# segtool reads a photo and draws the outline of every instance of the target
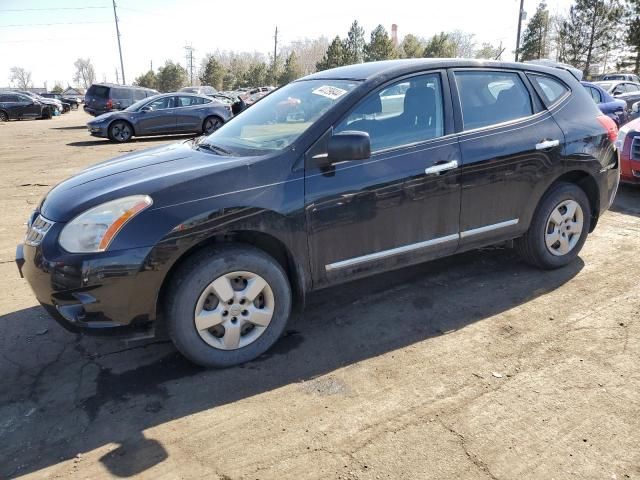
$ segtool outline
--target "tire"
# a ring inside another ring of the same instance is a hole
[[[216,116],[209,116],[203,121],[202,131],[204,135],[208,135],[212,133],[223,125],[224,121],[220,117]]]
[[[9,117],[7,113],[3,111],[0,111],[0,122],[7,122],[9,121]]]
[[[133,128],[130,123],[122,120],[117,120],[110,125],[108,131],[108,135],[110,140],[120,143],[125,143],[131,140],[133,133]]]
[[[43,109],[42,114],[42,119],[51,119],[53,115],[51,109],[48,107],[47,107]]]
[[[587,238],[591,222],[591,210],[589,201],[584,191],[578,186],[572,183],[558,182],[552,186],[544,195],[537,207],[528,231],[520,238],[515,240],[515,248],[525,262],[539,268],[549,270],[564,267],[573,261],[579,254]]]
[[[165,294],[165,309],[168,333],[177,349],[191,361],[205,367],[228,367],[253,360],[268,350],[283,333],[291,312],[291,289],[286,274],[276,261],[261,250],[249,246],[229,245],[202,251],[187,259],[174,274]],[[223,290],[214,285],[231,285],[234,297],[229,302],[220,300],[221,295],[215,292]],[[198,320],[196,315],[199,310],[204,319],[208,313],[218,323],[210,328],[202,326],[210,323],[200,323],[201,329],[197,327]],[[252,283],[257,278],[267,283],[256,297],[251,291],[251,286],[262,285],[259,281]],[[249,279],[236,282],[238,273]],[[255,302],[244,300],[245,293],[248,298],[255,297]],[[254,321],[260,321],[265,327],[254,325]],[[270,315],[269,321],[261,320]]]

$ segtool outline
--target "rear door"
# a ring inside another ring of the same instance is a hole
[[[204,118],[202,115],[202,110],[204,107],[205,98],[185,95],[177,95],[176,114],[176,131],[187,132],[197,132],[201,131]]]
[[[18,103],[20,106],[22,116],[26,118],[35,118],[41,116],[41,105],[32,98],[25,95],[17,95]]]
[[[468,248],[510,238],[526,230],[535,205],[531,205],[530,200],[541,179],[551,175],[560,168],[560,154],[564,139],[563,133],[548,111],[544,109],[524,73],[518,71],[481,69],[456,69],[449,72],[456,110],[456,124],[461,131],[460,144],[462,158],[461,189],[460,248]]]

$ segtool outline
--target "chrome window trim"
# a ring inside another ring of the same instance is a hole
[[[473,236],[516,225],[519,223],[519,218],[513,219],[465,231],[458,233],[420,242],[402,246],[340,261],[325,265],[325,270],[328,272],[354,266],[372,261],[390,257],[405,253],[430,247]]]

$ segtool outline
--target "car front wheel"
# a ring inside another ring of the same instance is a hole
[[[124,143],[130,140],[133,135],[133,130],[131,126],[128,122],[122,121],[115,121],[109,128],[109,138],[114,141],[121,143]]]
[[[283,332],[290,316],[291,306],[291,290],[286,274],[278,263],[263,251],[248,246],[226,246],[200,252],[186,260],[173,277],[165,297],[168,332],[177,349],[193,362],[206,367],[226,367],[250,361],[261,355],[274,344]]]
[[[591,222],[591,213],[589,201],[584,191],[575,184],[560,182],[551,187],[549,191],[544,195],[537,208],[528,231],[524,236],[516,240],[515,245],[519,253],[526,262],[543,269],[555,269],[567,265],[577,257],[586,240]]]

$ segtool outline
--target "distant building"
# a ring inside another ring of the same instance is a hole
[[[82,100],[84,97],[84,90],[80,88],[67,87],[62,93],[63,96],[73,98],[77,100]]]
[[[26,91],[38,94],[44,93],[48,93],[46,88],[40,88],[32,87],[24,90],[22,91]],[[17,87],[13,87],[7,86],[9,87],[0,87],[0,90],[10,90],[12,91],[23,90]]]

